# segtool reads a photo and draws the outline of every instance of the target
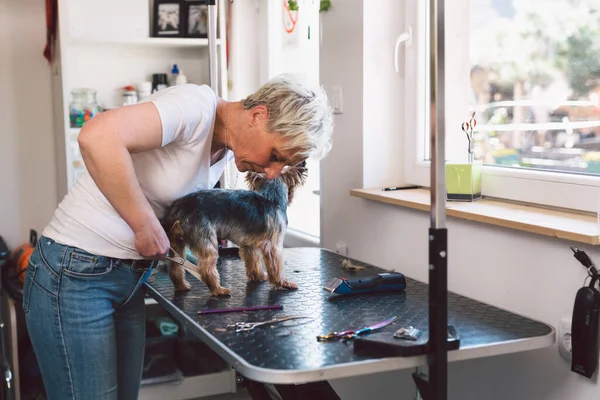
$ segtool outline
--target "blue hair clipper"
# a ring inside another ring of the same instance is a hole
[[[406,287],[406,279],[403,274],[396,272],[389,272],[387,273],[381,273],[374,276],[350,279],[342,278],[332,278],[323,289],[328,292],[343,295],[361,294],[368,293],[395,291],[403,291]]]

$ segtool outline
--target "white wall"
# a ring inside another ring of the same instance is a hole
[[[262,51],[255,46],[248,45],[248,42],[259,44],[259,37],[260,7],[257,0],[252,1],[236,1],[231,6],[231,36],[229,40],[229,61],[230,59],[228,74],[230,85],[229,101],[239,101],[258,88],[260,72],[258,52]]]
[[[398,110],[404,108],[405,91],[404,76],[404,46],[400,46],[398,56],[399,72],[395,72],[393,52],[397,37],[403,32],[403,25],[398,23],[403,20],[404,8],[404,1],[372,1],[364,8],[363,23],[363,47],[364,57],[358,57],[354,54],[344,63],[351,67],[356,63],[363,62],[363,124],[366,139],[363,143],[363,182],[366,187],[394,186],[402,183],[404,161],[400,154],[389,149],[401,148],[403,142],[402,137],[404,121]],[[345,100],[353,94],[346,92],[343,86]]]
[[[367,170],[370,160],[362,161],[362,155],[371,153],[368,149],[383,143],[366,143],[377,139],[367,127],[369,105],[363,108],[362,102],[370,93],[366,86],[376,72],[376,63],[361,59],[371,53],[370,48],[390,45],[368,42],[377,36],[362,32],[373,28],[367,20],[389,21],[388,16],[373,16],[370,11],[363,11],[369,0],[351,0],[335,3],[323,17],[323,39],[321,51],[321,79],[326,88],[336,85],[343,86],[345,113],[335,116],[335,142],[331,154],[322,164],[323,223],[322,238],[324,247],[334,250],[337,241],[345,240],[351,257],[389,269],[398,270],[415,279],[427,281],[429,214],[351,197],[347,192],[353,188],[361,188],[367,180],[377,181]],[[570,317],[575,294],[585,278],[585,271],[572,256],[569,242],[456,219],[449,219],[449,288],[453,291],[556,326],[562,317]],[[554,400],[599,398],[600,392],[597,383],[570,372],[570,364],[559,357],[558,350],[555,345],[549,349],[450,364],[449,373],[449,398],[459,400]],[[409,400],[415,393],[409,370],[396,372],[335,381],[331,383],[344,400],[367,398]],[[598,263],[600,251],[580,245]],[[399,29],[403,29],[403,15],[397,15]],[[403,142],[394,151],[400,155],[404,154]],[[403,118],[403,109],[400,102],[395,112]],[[391,7],[397,7],[397,0],[384,0]],[[389,30],[388,36],[398,34]]]
[[[42,54],[45,45],[46,29],[44,2],[32,0],[0,1],[0,234],[11,248],[28,241],[29,229],[37,229],[39,234],[50,218],[57,203],[55,156],[54,147],[50,69]]]

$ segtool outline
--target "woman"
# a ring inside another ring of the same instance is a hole
[[[209,87],[190,84],[172,87],[155,93],[142,103],[105,112],[86,123],[79,136],[79,145],[87,168],[59,205],[51,221],[44,230],[30,259],[25,282],[23,306],[30,335],[49,399],[136,399],[139,393],[145,342],[145,309],[142,290],[138,290],[149,268],[169,252],[169,242],[159,220],[165,207],[176,199],[196,190],[214,187],[232,153],[238,170],[260,172],[273,179],[285,166],[297,164],[310,156],[320,159],[331,149],[332,110],[322,89],[312,90],[291,75],[281,75],[266,83],[255,93],[240,102],[228,102],[217,97]]]

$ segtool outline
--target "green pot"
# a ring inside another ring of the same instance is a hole
[[[469,202],[481,199],[482,183],[482,165],[481,161],[475,161],[472,163],[446,163],[446,179],[447,201],[465,201]]]

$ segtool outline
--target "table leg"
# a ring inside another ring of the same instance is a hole
[[[340,398],[327,381],[316,382],[298,385],[272,385],[279,397],[272,397],[265,385],[266,384],[245,379],[245,385],[250,395],[253,400],[275,400],[279,398],[282,400],[303,400],[307,399],[314,400],[340,400]]]
[[[262,383],[249,380],[245,379],[244,381],[244,385],[253,400],[273,400],[273,398],[268,392],[264,384]]]

